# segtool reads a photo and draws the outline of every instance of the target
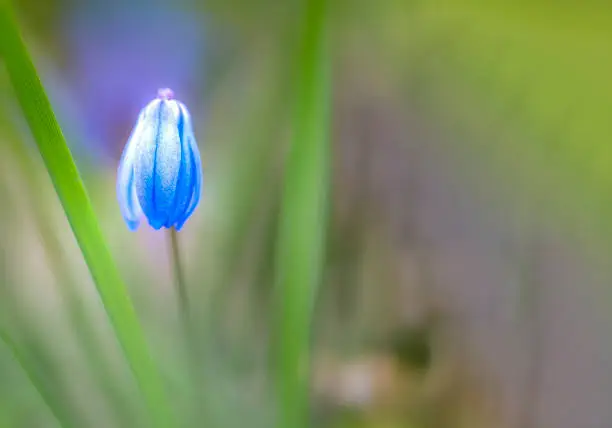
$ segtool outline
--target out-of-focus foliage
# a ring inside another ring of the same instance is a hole
[[[612,87],[607,78],[612,71],[612,58],[605,53],[612,40],[612,9],[601,2],[502,2],[501,1],[415,1],[404,7],[397,2],[383,9],[377,40],[380,50],[372,52],[374,62],[382,65],[387,75],[403,82],[405,94],[412,94],[443,120],[444,132],[453,132],[461,143],[457,153],[468,165],[478,163],[478,170],[496,178],[502,198],[512,195],[548,214],[551,221],[559,221],[576,237],[605,244],[609,243],[610,173],[611,155],[609,137],[612,133],[612,122],[607,120],[612,104]],[[608,238],[600,240],[603,232]]]

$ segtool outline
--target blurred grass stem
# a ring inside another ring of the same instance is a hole
[[[309,426],[309,402],[310,350],[313,309],[321,276],[325,251],[324,247],[329,175],[330,74],[330,66],[327,33],[327,0],[308,0],[303,3],[305,10],[301,17],[300,30],[295,59],[295,101],[293,113],[291,145],[285,168],[285,179],[280,214],[279,236],[276,251],[276,309],[277,395],[279,402],[278,428],[305,428]]]
[[[62,428],[76,428],[77,426],[73,421],[72,417],[66,413],[59,401],[55,390],[49,388],[39,372],[34,367],[36,366],[29,359],[26,354],[12,339],[5,331],[0,330],[0,340],[10,351],[14,359],[20,366],[31,383],[40,395],[43,400]]]

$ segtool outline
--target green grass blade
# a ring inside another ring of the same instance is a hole
[[[66,413],[64,406],[61,405],[55,397],[54,394],[48,387],[34,368],[35,364],[30,361],[26,355],[12,340],[4,331],[0,330],[0,340],[10,351],[13,358],[20,366],[51,412],[55,417],[61,427],[68,428],[75,428],[79,425],[75,425],[71,416]]]
[[[123,350],[147,403],[155,426],[163,427],[174,426],[172,414],[159,375],[148,351],[148,347],[129,296],[103,238],[92,206],[51,106],[20,34],[18,26],[7,1],[0,0],[0,48],[11,82],[67,217],[93,278],[102,301]]]
[[[37,162],[33,161],[14,124],[3,118],[8,117],[6,110],[0,105],[0,126],[7,137],[4,141],[18,166],[19,174],[14,177],[25,185],[23,195],[33,219],[33,225],[39,236],[48,262],[69,320],[93,375],[96,382],[112,405],[112,409],[120,419],[131,426],[135,425],[127,394],[116,381],[111,364],[96,331],[95,324],[79,291],[77,281],[72,277],[69,264],[60,239],[46,208],[46,189]],[[7,196],[0,197],[6,200]]]
[[[277,389],[280,408],[279,427],[284,428],[300,428],[308,426],[308,359],[313,305],[320,277],[324,248],[325,215],[328,183],[329,144],[328,137],[330,115],[329,62],[327,49],[326,18],[326,0],[307,0],[297,60],[296,102],[294,114],[291,146],[286,168],[276,262],[277,266],[277,292],[278,314],[277,324],[278,380]]]

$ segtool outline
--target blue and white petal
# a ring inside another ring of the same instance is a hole
[[[163,224],[163,218],[160,222],[155,203],[155,183],[157,142],[162,106],[162,100],[153,100],[145,109],[145,113],[142,119],[143,123],[143,129],[141,137],[141,142],[135,160],[135,181],[136,193],[142,209],[152,227],[159,229]]]
[[[186,221],[191,215],[198,205],[200,199],[203,176],[200,153],[195,139],[192,134],[186,137],[190,151],[192,160],[192,167],[195,181],[189,205],[182,219],[177,222],[176,229],[180,230]]]
[[[178,130],[181,143],[181,157],[179,173],[174,203],[174,209],[172,214],[168,220],[167,227],[171,227],[182,219],[190,201],[195,183],[193,164],[193,159],[186,135],[190,135],[191,131],[191,124],[189,116],[185,107],[177,101],[176,105],[179,110],[179,117]]]
[[[179,137],[178,124],[179,120],[178,113],[178,109],[173,108],[175,103],[174,101],[162,101],[159,127],[157,136],[156,147],[154,171],[154,202],[158,218],[164,226],[169,227],[168,220],[173,213],[179,175],[181,156],[181,142]]]
[[[135,193],[134,182],[134,163],[143,128],[143,124],[141,120],[144,112],[141,112],[136,125],[130,136],[122,154],[118,169],[117,178],[117,194],[121,212],[124,219],[130,230],[136,230],[139,225],[141,217],[143,213]]]
[[[158,94],[158,98],[150,103],[141,111],[136,125],[125,147],[118,170],[117,191],[121,211],[129,229],[134,230],[138,227],[142,214],[146,216],[150,225],[155,229],[175,227],[179,231],[198,205],[202,184],[202,171],[200,155],[193,132],[191,118],[185,106],[174,99],[172,91],[168,89],[161,89]]]

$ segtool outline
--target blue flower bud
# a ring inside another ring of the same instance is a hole
[[[149,103],[140,113],[137,122],[125,147],[119,164],[117,182],[117,195],[122,214],[129,229],[136,230],[143,214],[147,217],[149,224],[155,229],[175,227],[179,231],[197,206],[200,198],[202,179],[202,169],[199,151],[193,132],[190,115],[183,104],[173,99],[172,91],[168,89],[161,89],[158,98]]]

